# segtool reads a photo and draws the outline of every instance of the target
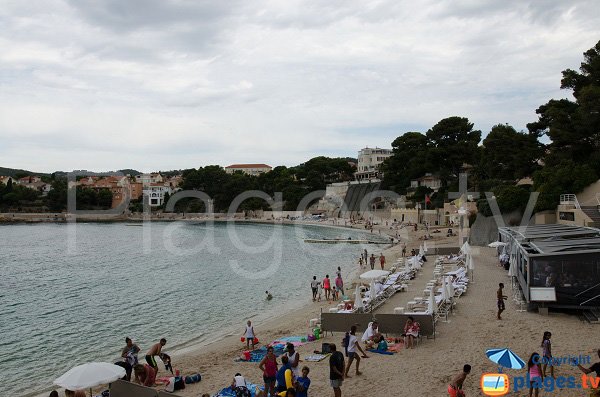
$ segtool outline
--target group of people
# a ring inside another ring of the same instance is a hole
[[[359,258],[359,265],[361,269],[366,267],[369,263],[371,270],[374,270],[376,264],[377,258],[380,264],[381,270],[384,270],[386,262],[385,257],[382,252],[378,258],[371,252],[371,256],[369,256],[367,251],[368,250],[364,249]]]
[[[313,301],[321,301],[323,293],[327,301],[331,300],[336,301],[340,299],[344,296],[344,283],[342,277],[341,269],[342,268],[338,267],[336,273],[336,278],[332,281],[328,273],[322,281],[317,281],[317,276],[313,276],[311,283],[312,297]]]
[[[168,341],[163,337],[160,341],[154,344],[145,355],[146,364],[141,364],[138,359],[138,355],[141,349],[130,337],[125,337],[126,346],[121,350],[121,360],[114,363],[125,369],[125,375],[123,380],[130,381],[133,373],[135,382],[144,386],[151,387],[157,385],[156,378],[159,369],[156,359],[157,355],[161,359],[164,364],[166,369],[173,372],[170,356],[161,351]],[[65,390],[65,397],[85,397],[85,391],[81,390]],[[58,397],[58,392],[52,390],[50,397]]]

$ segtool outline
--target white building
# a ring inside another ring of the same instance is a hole
[[[417,188],[423,186],[431,189],[437,192],[442,186],[442,180],[436,176],[432,175],[431,173],[427,173],[422,177],[411,181],[411,188]]]
[[[379,167],[385,159],[389,158],[393,153],[391,149],[371,148],[366,147],[358,152],[358,160],[357,171],[355,174],[355,180],[374,179],[380,179],[381,173]]]
[[[272,167],[268,165],[264,164],[235,164],[225,167],[226,173],[231,174],[237,171],[241,171],[247,174],[255,176],[271,171]]]
[[[152,183],[147,185],[144,185],[143,190],[143,195],[149,197],[149,205],[152,207],[156,207],[164,204],[165,193],[169,193],[170,196],[173,192],[170,186],[166,186],[162,183]]]

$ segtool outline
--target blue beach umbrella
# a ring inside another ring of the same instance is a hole
[[[488,349],[486,352],[486,356],[493,362],[500,366],[499,372],[501,372],[501,368],[504,367],[512,369],[521,369],[525,367],[525,362],[508,348],[503,349]]]

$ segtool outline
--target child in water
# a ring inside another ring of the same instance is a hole
[[[269,293],[269,291],[266,291],[266,300],[270,301],[270,299],[271,301],[273,297],[272,294]]]

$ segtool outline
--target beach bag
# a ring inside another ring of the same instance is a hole
[[[201,381],[201,375],[198,373],[195,374],[184,377],[186,378],[184,379],[186,384],[191,384],[196,383]]]

